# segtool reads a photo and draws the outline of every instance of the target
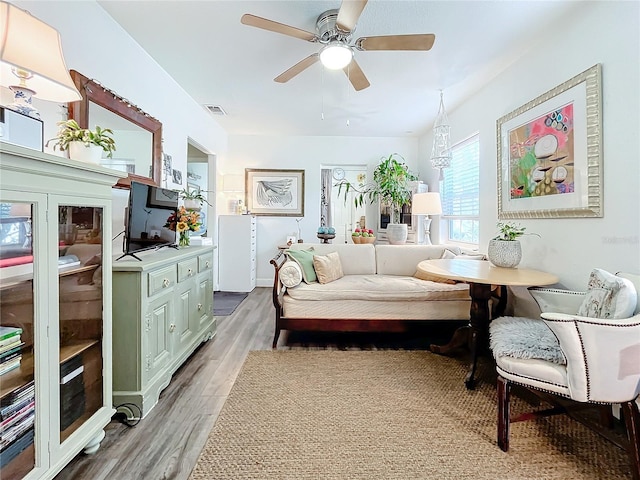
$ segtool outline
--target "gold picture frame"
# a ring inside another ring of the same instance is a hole
[[[591,217],[602,217],[603,180],[602,175],[602,144],[601,65],[597,64],[592,67],[499,119],[497,123],[498,199],[498,219]]]

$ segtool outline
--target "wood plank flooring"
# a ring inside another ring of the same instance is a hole
[[[249,350],[271,349],[274,313],[270,288],[257,288],[245,299],[231,316],[219,317],[216,338],[201,345],[176,373],[168,387],[162,392],[159,402],[145,418],[135,427],[129,427],[115,420],[106,427],[106,436],[96,454],[87,456],[80,454],[56,476],[56,480],[126,480],[187,479],[228,395]]]
[[[188,478],[249,351],[254,350],[271,350],[274,326],[274,311],[270,288],[255,288],[231,316],[218,317],[217,335],[213,340],[201,345],[174,375],[170,384],[161,394],[159,402],[147,416],[136,427],[128,427],[114,419],[107,427],[106,436],[97,453],[89,456],[80,454],[56,476],[54,480],[183,480]],[[460,323],[454,322],[440,322],[436,324],[429,324],[427,329],[409,334],[337,334],[282,332],[278,349],[426,349],[430,343],[445,344]],[[495,380],[495,366],[491,359],[480,358],[478,377],[491,382]],[[459,361],[466,361],[467,353],[463,353]],[[537,397],[530,402],[538,403]],[[524,393],[524,398],[532,395]]]
[[[217,335],[214,339],[200,346],[196,351],[174,375],[170,384],[162,393],[159,402],[148,415],[136,427],[129,427],[115,420],[106,427],[106,437],[97,453],[89,456],[80,454],[56,476],[56,480],[126,480],[187,479],[244,362],[249,350],[271,350],[274,326],[274,311],[270,288],[257,288],[245,299],[231,316],[218,317]],[[295,348],[300,349],[363,349],[398,348],[407,339],[390,335],[334,334],[330,335],[294,333],[290,335],[285,330],[280,337],[279,349]],[[442,341],[446,342],[456,325],[449,325],[442,333]],[[415,349],[415,337],[405,347]],[[419,342],[423,349],[428,346],[429,339]]]

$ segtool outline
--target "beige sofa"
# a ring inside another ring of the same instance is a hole
[[[329,283],[302,283],[289,289],[283,285],[279,273],[286,260],[286,254],[281,254],[270,261],[275,269],[273,300],[276,311],[276,321],[273,347],[276,347],[281,330],[298,330],[368,332],[373,331],[396,332],[407,331],[415,321],[434,320],[468,320],[471,302],[467,283],[448,284],[415,278],[417,264],[422,260],[441,258],[446,249],[457,255],[463,254],[458,247],[434,245],[313,244],[293,244],[290,249],[312,249],[315,256],[337,251],[344,276]]]

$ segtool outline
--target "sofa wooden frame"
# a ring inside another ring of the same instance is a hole
[[[337,332],[349,332],[404,333],[416,330],[426,325],[433,325],[435,319],[414,320],[410,319],[364,319],[342,318],[294,318],[285,316],[283,306],[286,289],[279,280],[279,272],[286,259],[285,251],[281,251],[269,261],[274,267],[275,271],[272,298],[275,309],[275,329],[272,347],[276,349],[281,330],[298,331]],[[499,310],[503,311],[506,304],[506,289],[494,293],[492,304],[493,316],[497,315]],[[461,325],[467,324],[469,320],[458,320],[440,319],[444,322],[454,322]]]

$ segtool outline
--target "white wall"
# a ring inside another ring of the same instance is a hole
[[[454,141],[462,139],[479,130],[481,137],[481,250],[485,251],[489,239],[493,236],[497,219],[496,180],[496,120],[543,93],[597,63],[602,63],[603,70],[604,219],[533,219],[520,222],[531,232],[538,232],[542,238],[528,237],[523,238],[524,265],[557,273],[565,285],[572,288],[583,288],[589,271],[596,266],[615,271],[621,269],[640,272],[640,169],[638,160],[640,123],[639,20],[639,2],[586,2],[563,22],[558,35],[532,35],[532,49],[467,102],[449,115]],[[372,170],[382,156],[398,152],[431,188],[437,187],[434,171],[428,165],[431,141],[429,134],[423,138],[275,137],[228,137],[214,118],[184,92],[163,69],[94,1],[70,2],[52,0],[44,2],[16,0],[16,4],[60,30],[67,66],[101,82],[163,123],[164,151],[173,156],[173,166],[183,171],[183,182],[186,186],[186,138],[194,139],[208,153],[217,154],[217,173],[244,173],[244,168],[301,168],[306,170],[305,218],[302,223],[302,237],[308,241],[314,240],[319,220],[319,177],[321,164],[368,164]],[[261,285],[270,285],[272,270],[268,262],[288,232],[295,232],[295,220],[284,217],[259,217],[258,278]],[[58,105],[35,100],[34,104],[43,113],[46,139],[53,137],[60,114]],[[122,212],[127,195],[114,191],[114,213]],[[122,218],[115,218],[114,233],[121,230]]]
[[[305,169],[305,196],[304,219],[300,222],[302,239],[307,243],[319,243],[315,233],[320,225],[320,177],[321,165],[346,165],[365,164],[369,166],[369,178],[373,174],[373,170],[382,157],[395,153],[402,155],[411,170],[418,173],[418,142],[416,138],[408,138],[298,137],[249,136],[230,136],[228,154],[218,165],[219,173],[230,174],[244,174],[244,168],[291,169]],[[271,286],[273,282],[273,267],[268,263],[278,252],[277,246],[286,243],[286,235],[297,235],[297,225],[294,217],[281,217],[259,216],[257,220],[257,281],[259,286]],[[367,219],[376,219],[376,210],[373,206],[367,209]],[[224,202],[219,202],[219,214],[226,213]]]
[[[561,24],[558,35],[544,36],[531,50],[455,111],[448,112],[454,143],[476,132],[480,132],[480,250],[486,252],[488,241],[496,234],[497,210],[497,165],[496,120],[597,63],[602,64],[602,112],[604,218],[532,219],[518,221],[530,232],[538,233],[542,237],[528,236],[522,238],[523,256],[522,266],[552,272],[559,276],[562,284],[569,288],[584,289],[591,269],[598,267],[614,272],[620,270],[640,273],[640,160],[640,99],[639,95],[640,77],[640,4],[636,2],[586,2]],[[420,155],[424,171],[429,170],[430,186],[437,187],[435,170],[427,168],[432,139],[428,135],[420,140]]]

